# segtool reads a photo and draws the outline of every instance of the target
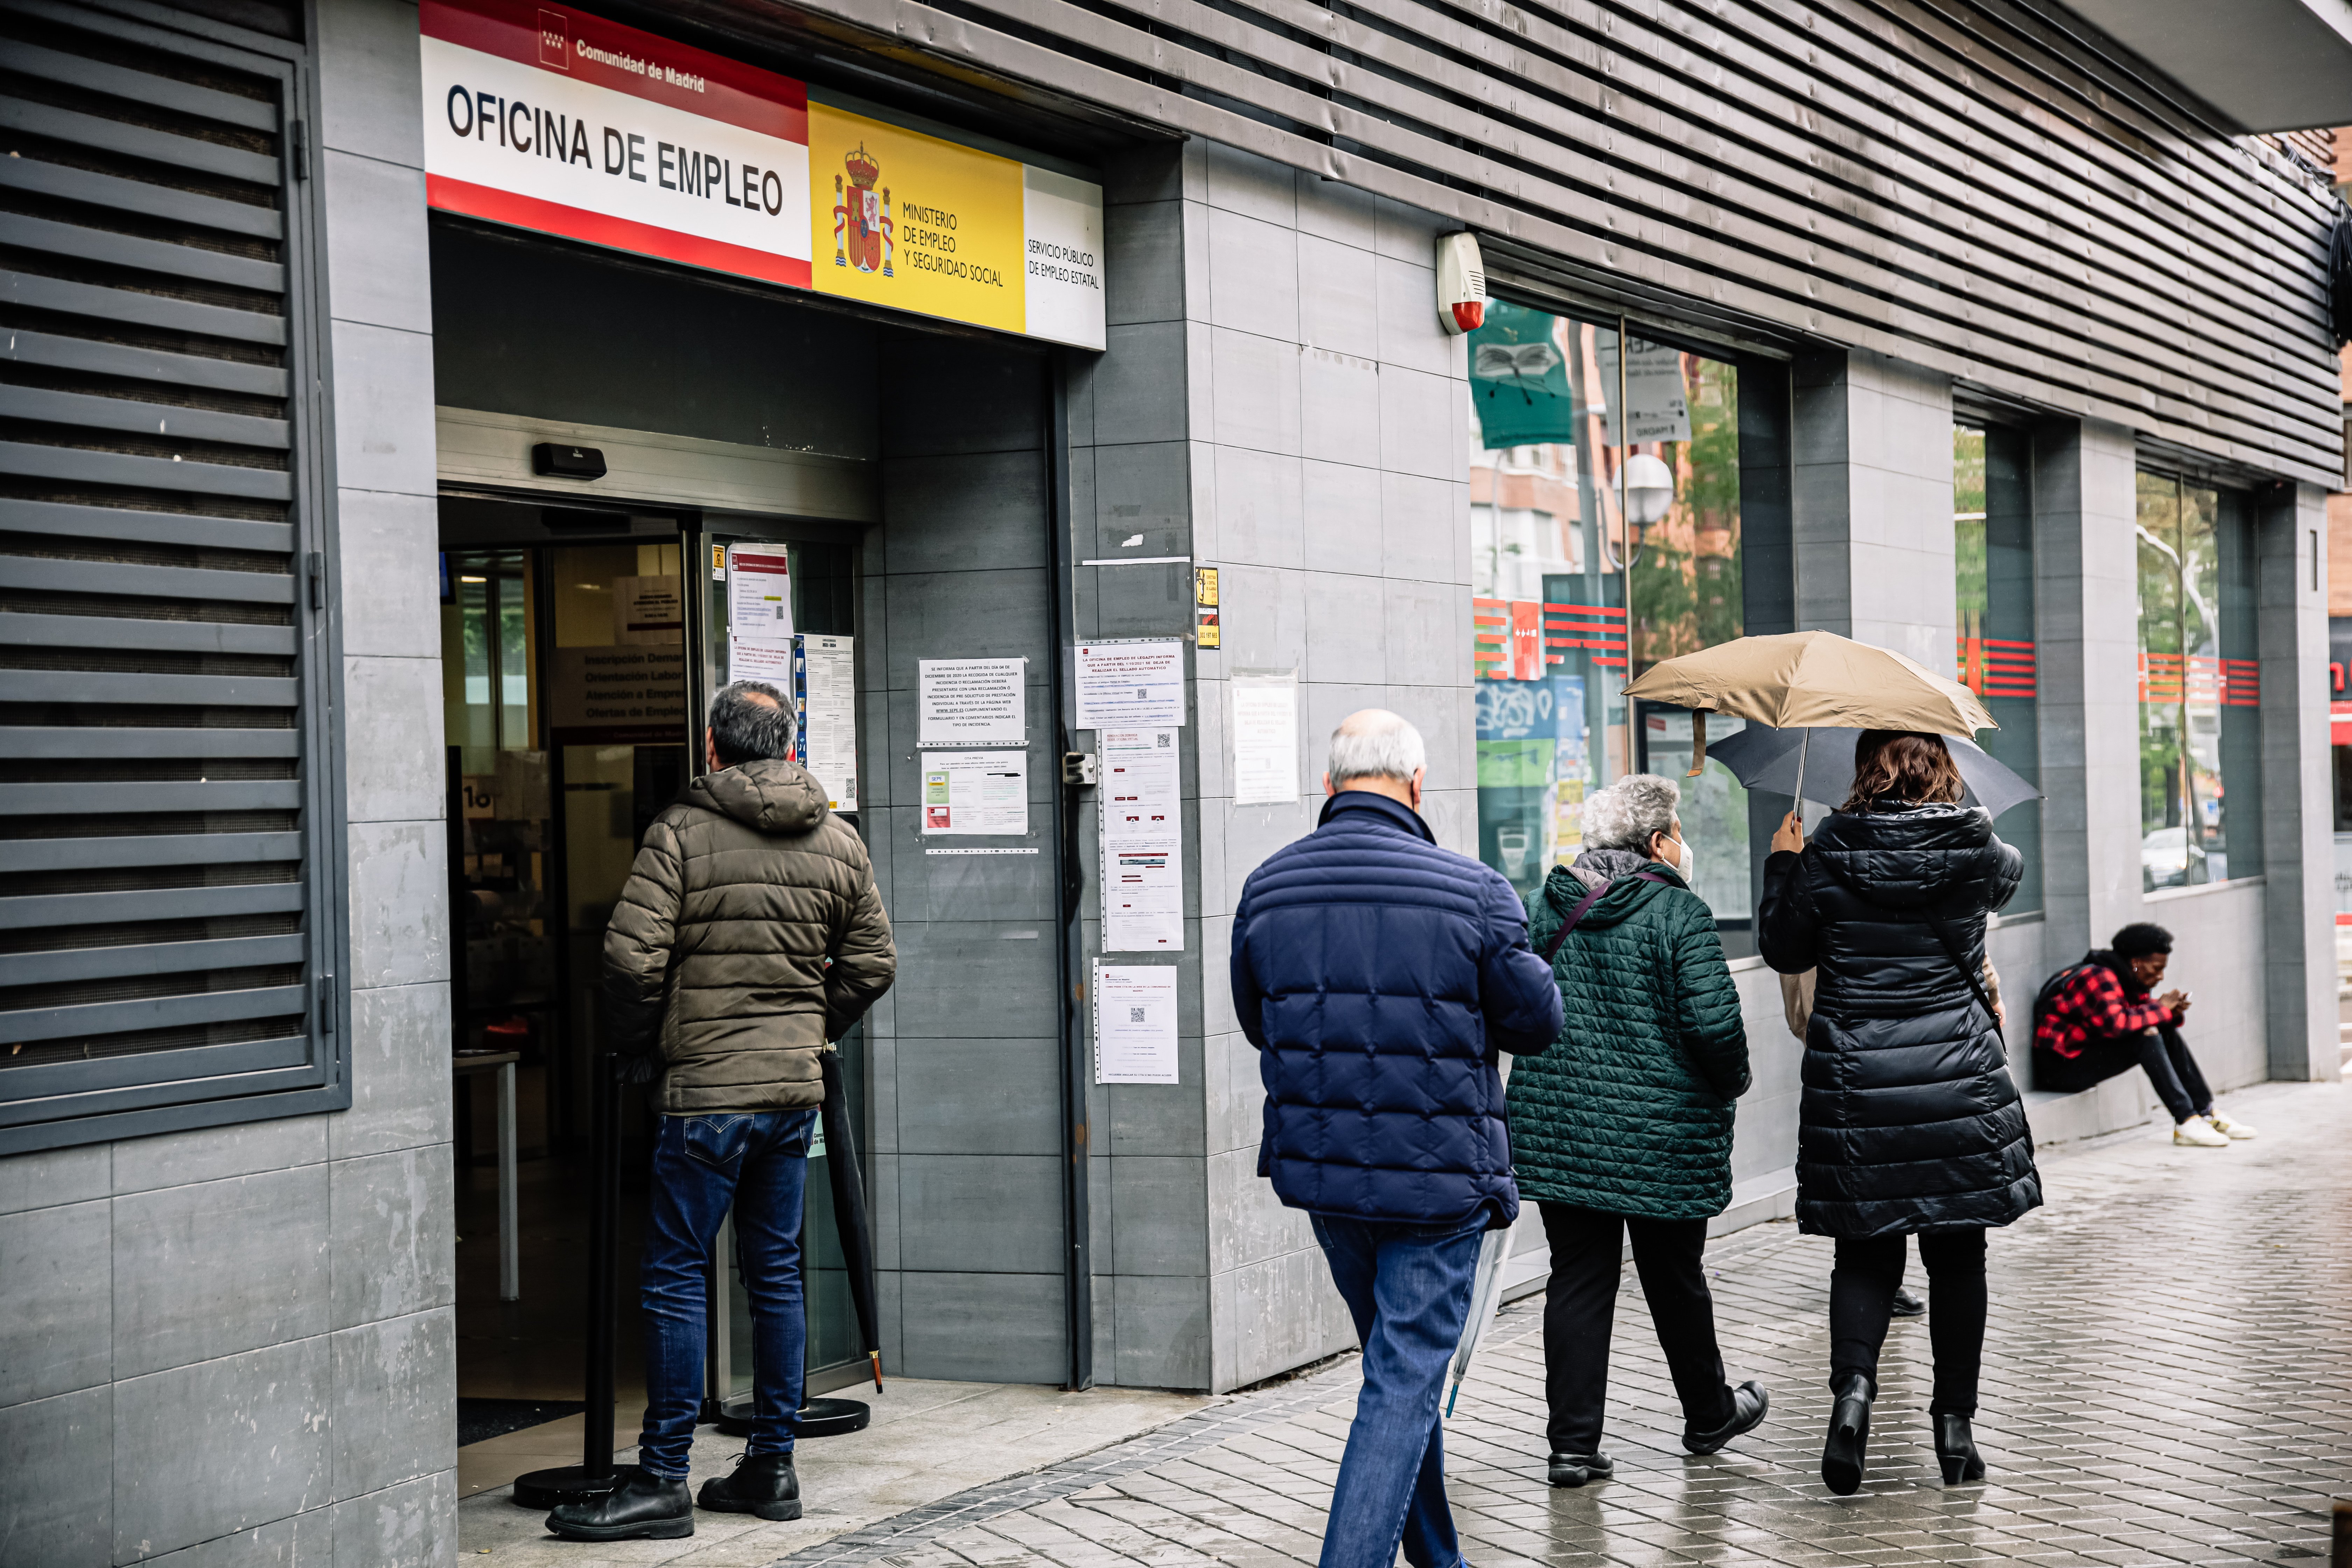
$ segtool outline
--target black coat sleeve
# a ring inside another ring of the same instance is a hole
[[[1777,851],[1769,856],[1764,867],[1762,897],[1758,909],[1757,926],[1759,950],[1769,967],[1783,974],[1798,974],[1815,968],[1818,963],[1818,916],[1811,899],[1801,852]]]

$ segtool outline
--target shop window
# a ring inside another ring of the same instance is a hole
[[[1527,896],[1581,849],[1581,805],[1587,795],[1631,771],[1685,774],[1692,750],[1688,713],[1646,704],[1630,715],[1621,692],[1630,678],[1657,660],[1738,637],[1755,623],[1754,602],[1785,574],[1751,583],[1744,566],[1741,370],[1730,363],[1621,333],[1620,328],[1496,301],[1470,342],[1472,591],[1481,856]],[[1697,856],[1697,889],[1715,909],[1732,953],[1750,952],[1759,812],[1728,771],[1715,763],[1684,783],[1684,829]],[[1776,602],[1753,630],[1786,630],[1787,605]],[[1711,739],[1738,729],[1738,721],[1714,719]]]
[[[2260,799],[2260,689],[2255,632],[2252,527],[2244,497],[2172,476],[2141,472],[2137,484],[2138,670],[2143,887],[2150,891],[2258,875],[2262,868]]]
[[[1961,680],[1979,695],[2000,729],[1975,737],[1986,751],[2030,782],[2039,783],[2038,722],[2031,440],[2022,430],[1960,426],[1954,432],[1957,667]],[[2002,814],[1996,830],[2024,857],[2024,878],[2007,911],[2011,917],[2043,908],[2041,803],[2031,800]]]

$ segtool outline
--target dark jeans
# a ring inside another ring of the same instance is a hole
[[[800,1243],[804,1187],[815,1110],[664,1116],[653,1152],[651,1205],[641,1267],[648,1401],[641,1439],[640,1464],[656,1477],[682,1479],[706,1382],[706,1268],[714,1237],[732,1205],[744,1284],[751,1301],[754,1358],[753,1454],[790,1452],[803,1387],[805,1332]]]
[[[1934,1390],[1929,1414],[1974,1415],[1987,1313],[1983,1227],[1918,1234],[1918,1249],[1931,1286],[1928,1325],[1934,1362]],[[1837,1239],[1831,1290],[1832,1387],[1853,1372],[1868,1376],[1875,1391],[1879,1352],[1889,1326],[1892,1299],[1905,1271],[1906,1238],[1901,1235],[1861,1240]]]
[[[2086,1089],[2137,1067],[2143,1068],[2176,1124],[2212,1110],[2212,1096],[2179,1030],[2168,1025],[2137,1036],[2094,1038],[2076,1058],[2065,1058],[2048,1049],[2036,1052],[2035,1081],[2038,1088],[2066,1092]]]
[[[1467,1227],[1409,1226],[1312,1215],[1313,1228],[1363,1346],[1362,1383],[1338,1476],[1319,1568],[1391,1568],[1401,1542],[1412,1568],[1457,1568],[1462,1554],[1444,1489],[1441,1408],[1445,1376],[1465,1324],[1485,1225],[1484,1213]]]
[[[1614,1307],[1619,1289],[1624,1237],[1630,1232],[1636,1270],[1690,1430],[1713,1431],[1730,1419],[1732,1396],[1723,1373],[1703,1262],[1706,1220],[1663,1221],[1615,1215],[1559,1203],[1538,1204],[1551,1254],[1543,1323],[1549,1413],[1548,1434],[1552,1452],[1580,1457],[1596,1454],[1601,1437]]]

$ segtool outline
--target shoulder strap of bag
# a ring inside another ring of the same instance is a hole
[[[1948,956],[1967,980],[1977,999],[1983,1007],[1989,1020],[1997,1020],[1999,1016],[1992,1001],[1982,983],[1979,971],[1970,969],[1946,925],[1938,916],[1927,915],[1923,918],[1933,931]]]
[[[1543,956],[1548,964],[1553,962],[1566,937],[1593,904],[1616,884],[1612,880],[1589,891],[1568,915],[1544,951]],[[1670,879],[1647,871],[1633,874],[1631,879],[1646,881],[1672,886]]]

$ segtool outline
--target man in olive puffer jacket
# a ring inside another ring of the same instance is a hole
[[[705,744],[710,770],[650,825],[605,934],[604,966],[614,1049],[628,1055],[658,1049],[662,1126],[654,1149],[652,1198],[642,1269],[648,1400],[638,1463],[605,1500],[558,1507],[548,1522],[560,1536],[596,1541],[691,1536],[694,1506],[787,1521],[803,1513],[792,1459],[793,1415],[801,1404],[805,1333],[799,1243],[806,1158],[823,1091],[820,1056],[890,985],[896,965],[892,934],[859,834],[830,813],[823,787],[793,761],[793,714],[773,687],[737,681],[713,699]],[[704,1384],[705,1259],[730,1205],[735,1214],[755,1339],[755,1428],[738,1468],[688,1498],[688,1455]]]

